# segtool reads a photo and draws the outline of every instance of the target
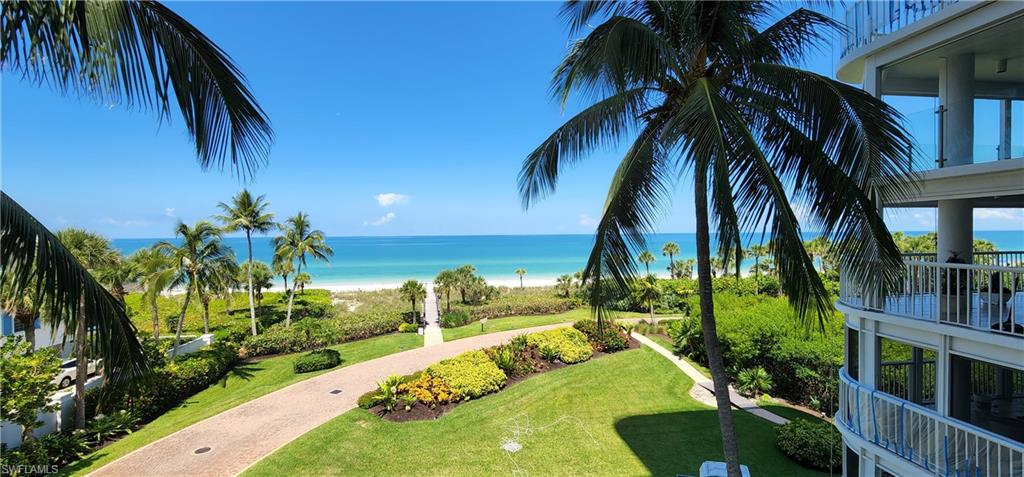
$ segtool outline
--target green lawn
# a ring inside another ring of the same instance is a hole
[[[450,341],[490,333],[561,323],[572,322],[590,317],[591,310],[587,308],[578,308],[564,313],[532,316],[515,316],[491,319],[483,326],[483,331],[479,322],[456,328],[446,328],[442,330],[444,341]],[[622,318],[631,318],[647,316],[641,313],[626,312],[618,312],[615,317]]]
[[[654,475],[696,474],[702,460],[722,460],[716,411],[693,400],[686,392],[693,383],[670,362],[647,348],[619,353],[535,377],[490,396],[464,404],[438,420],[401,423],[384,421],[362,409],[351,410],[294,441],[257,463],[244,474],[248,477],[280,475],[284,468],[290,475],[415,475],[419,476],[496,475]],[[775,446],[774,425],[744,412],[734,414],[744,461],[757,476],[823,476],[789,461]],[[517,453],[508,453],[499,446],[513,440],[523,446]]]
[[[763,405],[759,404],[760,407],[785,418],[791,420],[801,419],[821,421],[822,420],[819,416],[810,414],[798,409],[781,404],[773,404]]]
[[[81,461],[61,470],[65,474],[86,474],[113,460],[154,441],[202,420],[274,391],[325,372],[321,371],[296,375],[291,368],[296,355],[286,355],[237,366],[218,383],[195,395],[183,403],[133,433],[90,455]],[[403,333],[383,336],[336,345],[330,348],[340,351],[343,361],[341,367],[410,349],[422,347],[423,337],[412,333]]]
[[[674,344],[664,336],[656,334],[649,334],[644,336],[646,336],[656,343],[668,350],[672,351],[674,347]],[[704,366],[684,356],[682,359],[688,363],[696,369],[704,376],[709,379],[711,379],[710,371]]]

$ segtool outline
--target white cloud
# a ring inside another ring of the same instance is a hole
[[[1024,221],[1024,210],[1018,209],[982,209],[974,209],[974,218],[980,220],[993,220],[1017,222],[1018,221]]]
[[[383,193],[375,196],[375,199],[381,207],[388,207],[394,205],[401,205],[406,203],[409,201],[410,197],[406,195],[395,193]]]
[[[175,208],[170,208],[170,207],[164,209],[164,215],[168,217],[175,217]]]
[[[99,220],[99,222],[120,227],[135,227],[151,225],[149,221],[142,220],[128,219],[121,220],[110,217],[105,217]]]
[[[579,225],[586,227],[593,227],[597,225],[597,221],[592,217],[587,214],[580,214],[579,219]]]
[[[380,226],[388,223],[397,217],[394,212],[388,212],[375,221],[364,221],[363,225],[376,226]]]
[[[914,213],[912,216],[918,225],[928,227],[935,228],[935,219],[934,214],[922,213]]]

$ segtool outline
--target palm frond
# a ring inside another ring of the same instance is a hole
[[[60,241],[19,204],[4,193],[0,191],[0,232],[0,258],[4,264],[0,272],[0,282],[11,284],[9,291],[15,295],[21,295],[30,288],[35,290],[38,303],[49,312],[52,323],[64,325],[65,329],[74,330],[82,319],[92,337],[89,341],[93,355],[102,358],[109,381],[115,384],[125,383],[144,376],[148,369],[142,348],[136,337],[136,330],[126,313],[124,306],[103,287]]]

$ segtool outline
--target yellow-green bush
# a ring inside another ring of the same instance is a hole
[[[559,328],[542,332],[532,333],[527,336],[528,345],[538,348],[543,353],[545,349],[551,350],[564,363],[571,364],[589,360],[593,354],[593,350],[586,336],[576,328]]]
[[[467,352],[432,365],[427,369],[427,373],[434,378],[442,380],[454,393],[465,399],[476,398],[489,393],[497,391],[503,386],[507,378],[504,372],[481,350]]]

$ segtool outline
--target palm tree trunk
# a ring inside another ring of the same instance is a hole
[[[151,302],[153,326],[153,333],[154,339],[159,339],[159,331],[160,327],[159,318],[159,314],[156,297],[155,294]]]
[[[290,317],[292,313],[293,301],[295,293],[295,280],[293,280],[291,293],[288,293],[288,302],[286,316],[286,327],[290,327],[291,321]],[[302,261],[303,255],[296,267],[296,276],[301,272]]]
[[[670,278],[675,279],[676,277],[676,271],[674,265],[674,258],[673,260],[674,255],[670,253],[669,256],[670,261],[669,264]]]
[[[25,340],[29,346],[28,350],[31,354],[36,349],[35,344],[35,315],[31,313],[17,313],[16,311],[14,319],[22,323],[25,335]]]
[[[286,292],[287,293],[288,288],[289,290],[288,283],[288,275],[286,274],[282,276],[284,284],[284,289]]]
[[[417,313],[416,302],[415,298],[411,299],[412,305],[412,316],[415,324],[419,324],[419,321]]]
[[[80,303],[79,315],[77,320],[75,334],[76,379],[75,380],[75,429],[83,429],[86,423],[85,404],[85,385],[88,378],[88,363],[86,360],[86,330],[85,304],[83,299]]]
[[[707,172],[698,169],[695,179],[696,239],[698,274],[698,288],[701,311],[701,324],[714,388],[724,453],[729,477],[741,477],[739,465],[739,451],[734,427],[728,388],[728,377],[725,370],[722,353],[717,335],[714,311],[710,257],[710,245],[707,194]]]
[[[520,287],[522,290],[523,286],[523,278],[522,276],[518,277],[520,278]]]
[[[447,291],[446,296],[446,312],[450,312],[450,306],[451,290],[450,287]]]
[[[654,302],[650,300],[649,305],[649,309],[650,321],[653,326],[655,324],[654,313]]]
[[[248,265],[247,269],[248,291],[248,297],[250,310],[251,324],[251,332],[253,336],[257,335],[257,325],[255,311],[253,285],[252,270],[253,264],[252,255],[251,231],[246,230],[246,234],[248,250]]]
[[[207,298],[202,300],[203,309],[204,313],[204,334],[209,334],[209,299]]]
[[[191,296],[191,287],[186,287],[186,294],[181,313],[180,313],[176,324],[175,335],[175,343],[171,355],[172,360],[176,359],[177,349],[180,344],[180,337],[183,324]]]

